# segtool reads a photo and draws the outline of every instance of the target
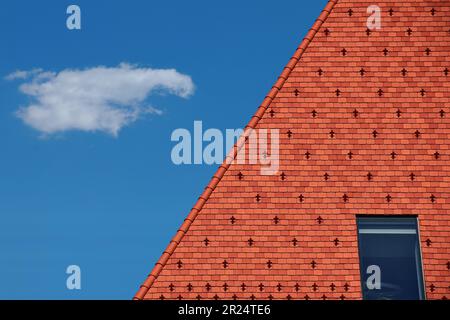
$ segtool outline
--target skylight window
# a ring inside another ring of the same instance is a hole
[[[415,300],[424,299],[424,293],[420,244],[416,217],[396,217],[386,216],[384,217],[357,217],[361,278],[363,298],[369,300]]]

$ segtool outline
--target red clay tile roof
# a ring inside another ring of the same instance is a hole
[[[136,295],[134,299],[361,299],[361,291],[355,215],[360,214],[419,215],[426,294],[428,299],[450,298],[450,81],[450,0],[380,0],[375,3],[382,9],[382,26],[380,30],[367,30],[367,8],[375,2],[362,0],[331,0],[318,19],[249,123],[247,128],[280,129],[280,168],[278,176],[262,176],[257,164],[223,163]],[[233,159],[240,147],[236,146],[227,159]]]

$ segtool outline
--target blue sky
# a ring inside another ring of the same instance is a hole
[[[231,129],[244,127],[325,5],[327,0],[230,1],[122,1],[48,1],[5,0],[0,14],[0,299],[131,299],[190,210],[217,167],[205,165],[174,165],[171,160],[171,150],[176,144],[170,140],[171,133],[178,128],[192,129],[195,120],[201,120],[205,128]],[[148,113],[122,127],[116,136],[104,131],[65,130],[44,134],[18,116],[17,111],[34,103],[33,98],[21,91],[19,86],[30,79],[5,80],[5,77],[18,70],[32,70],[37,68],[57,74],[64,70],[84,70],[97,67],[118,68],[120,63],[128,63],[135,68],[176,69],[179,74],[190,77],[196,88],[185,98],[170,93],[149,95],[140,103],[160,109],[163,114]],[[66,28],[66,8],[71,4],[80,5],[82,15],[82,29],[70,31]],[[73,264],[80,266],[82,290],[66,289],[66,267]]]

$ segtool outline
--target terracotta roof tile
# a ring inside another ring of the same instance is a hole
[[[450,107],[448,72],[450,65],[450,0],[411,0],[405,1],[381,0],[376,3],[382,8],[382,29],[366,32],[367,7],[374,3],[366,0],[331,0],[315,23],[250,121],[246,128],[277,128],[281,130],[280,139],[280,172],[273,176],[261,176],[257,164],[239,164],[231,161],[245,141],[242,137],[212,179],[146,280],[137,292],[136,299],[361,299],[361,293],[355,214],[419,214],[426,293],[428,299],[441,299],[449,295],[450,277],[450,156],[450,119],[447,115]]]

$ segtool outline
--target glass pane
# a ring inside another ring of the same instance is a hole
[[[406,300],[423,298],[423,285],[419,242],[417,228],[417,222],[416,218],[364,217],[358,218],[358,230],[361,276],[363,293],[364,299],[396,299]]]

